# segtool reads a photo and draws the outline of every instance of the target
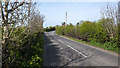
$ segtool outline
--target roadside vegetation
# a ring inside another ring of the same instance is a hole
[[[42,60],[43,52],[44,39],[43,36],[43,28],[44,16],[36,9],[37,4],[30,1],[17,2],[13,2],[7,1],[6,0],[3,2],[0,0],[0,6],[3,6],[1,7],[0,8],[0,24],[2,24],[2,27],[0,26],[2,33],[0,31],[0,36],[2,37],[1,41],[2,47],[2,67],[5,68],[35,68],[33,67],[38,68],[42,67],[43,59]]]
[[[56,32],[58,35],[62,35],[71,39],[74,40],[85,43],[96,46],[103,48],[107,50],[110,50],[116,52],[117,54],[119,50],[119,46],[120,47],[118,43],[119,43],[118,38],[118,23],[119,25],[117,18],[118,20],[117,15],[117,9],[112,7],[112,4],[111,6],[110,4],[106,6],[106,10],[104,10],[102,14],[103,14],[103,18],[97,21],[93,22],[89,21],[85,21],[79,22],[75,25],[71,24],[71,23],[69,24],[63,23],[62,26],[60,26],[56,27]]]
[[[0,24],[0,42],[1,44],[2,34],[2,26]]]
[[[55,31],[55,27],[49,26],[51,27],[44,28],[44,32]]]

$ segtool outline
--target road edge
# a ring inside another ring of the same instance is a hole
[[[58,35],[59,36],[63,38],[65,38],[69,40],[82,44],[83,45],[89,46],[89,47],[96,48],[97,49],[105,52],[110,53],[116,56],[120,56],[120,55],[112,51],[106,50],[102,48],[100,48],[96,46],[93,46],[89,44],[87,44],[80,42],[68,38],[61,35]],[[57,35],[57,34],[56,34]]]

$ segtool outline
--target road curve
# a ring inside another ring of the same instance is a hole
[[[44,56],[43,60],[44,58],[44,66],[59,66],[63,67],[68,66],[118,66],[118,55],[114,53],[110,52],[109,51],[98,48],[91,46],[87,45],[77,42],[70,40],[66,38],[64,38],[55,34],[55,31],[51,31],[53,32],[45,32],[44,36],[45,40],[45,43],[44,48],[45,52],[43,58]]]

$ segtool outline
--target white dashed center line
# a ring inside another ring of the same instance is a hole
[[[68,45],[66,45],[78,53],[85,57],[88,57],[74,48]]]
[[[56,39],[55,36],[54,38]]]
[[[87,56],[80,52],[74,48],[68,45],[67,46],[69,47],[73,50],[80,54],[86,58]],[[59,42],[63,43],[65,42],[62,42],[62,41],[58,39]]]
[[[63,43],[65,42],[62,42],[62,41],[58,39],[59,42]]]

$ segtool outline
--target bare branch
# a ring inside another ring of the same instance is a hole
[[[0,5],[2,17],[3,22],[5,20],[4,17],[3,8],[1,0],[0,1]]]
[[[24,4],[26,2],[23,2],[21,3],[15,7],[11,9],[8,10],[9,13],[13,11]]]

